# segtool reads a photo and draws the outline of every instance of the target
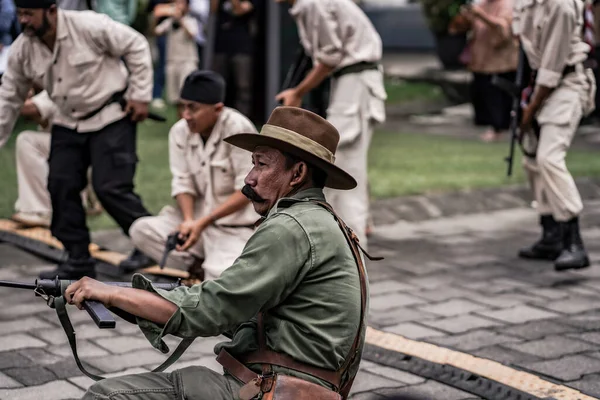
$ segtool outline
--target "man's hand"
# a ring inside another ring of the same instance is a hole
[[[188,249],[195,244],[199,239],[204,229],[211,224],[211,219],[204,217],[196,221],[195,221],[192,229],[184,244],[175,248],[179,251],[184,251]]]
[[[523,109],[522,113],[522,117],[520,125],[520,129],[522,134],[530,130],[533,120],[535,112],[535,111],[532,106],[533,105],[528,105]]]
[[[178,230],[179,234],[178,238],[182,240],[187,240],[187,239],[191,233],[194,228],[196,222],[197,221],[189,219],[191,220],[185,220],[179,225]],[[177,250],[179,251],[179,247]]]
[[[131,100],[128,100],[124,111],[127,114],[131,114],[132,121],[137,122],[141,122],[148,117],[148,103]]]
[[[285,106],[300,107],[302,103],[302,98],[294,87],[283,91],[276,96],[276,101],[282,101],[283,105]]]
[[[99,301],[107,307],[111,307],[113,297],[119,289],[117,286],[111,286],[90,278],[85,277],[68,286],[65,292],[65,298],[69,304],[75,304],[80,310],[84,308],[82,304],[85,300],[92,300]]]

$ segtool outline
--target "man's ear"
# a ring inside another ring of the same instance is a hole
[[[302,161],[295,164],[293,168],[293,174],[292,179],[290,182],[290,186],[296,186],[301,185],[305,183],[308,177],[309,172],[308,165]]]

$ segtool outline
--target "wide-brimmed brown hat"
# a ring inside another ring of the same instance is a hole
[[[260,134],[244,133],[233,135],[223,140],[233,145],[252,152],[259,146],[268,146],[296,156],[307,163],[324,171],[327,175],[325,186],[336,189],[345,190],[354,189],[357,185],[356,180],[349,174],[335,165],[335,154],[339,140],[339,133],[333,125],[318,115],[302,108],[282,106],[275,108],[266,124],[262,128]]]

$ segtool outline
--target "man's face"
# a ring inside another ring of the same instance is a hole
[[[188,12],[188,6],[189,8],[188,1],[186,0],[175,0],[176,7],[178,7],[184,15],[185,14]]]
[[[214,127],[223,108],[223,103],[219,103],[214,105],[204,104],[187,100],[181,100],[180,105],[181,115],[183,119],[185,119],[191,132],[196,133],[207,133]]]
[[[257,147],[252,155],[252,159],[253,167],[245,179],[246,186],[242,189],[242,193],[250,199],[256,212],[262,216],[266,216],[270,210],[280,198],[285,196],[292,191],[293,187],[291,183],[294,173],[294,169],[286,169],[286,159],[281,151],[268,147]]]
[[[35,36],[41,38],[47,33],[55,30],[55,18],[50,18],[56,16],[56,7],[48,9],[17,8],[17,17],[20,24],[25,35],[32,37]]]

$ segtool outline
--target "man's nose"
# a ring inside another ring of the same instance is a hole
[[[254,169],[252,169],[247,175],[245,178],[244,182],[245,184],[250,186],[253,187],[257,184],[256,179],[254,175]]]

